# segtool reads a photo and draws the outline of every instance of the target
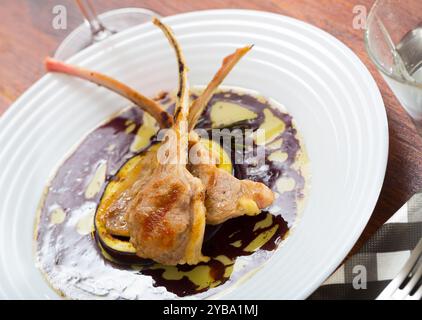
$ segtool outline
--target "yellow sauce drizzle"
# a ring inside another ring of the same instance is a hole
[[[50,222],[53,224],[60,224],[64,222],[66,215],[64,211],[61,207],[56,207],[51,213]]]
[[[215,280],[211,275],[211,268],[206,265],[202,265],[196,266],[193,270],[185,272],[178,270],[177,266],[166,266],[158,265],[152,269],[164,269],[162,276],[164,279],[171,280],[180,280],[184,277],[186,277],[193,283],[198,286],[197,290],[201,290],[210,287]]]
[[[150,143],[152,137],[156,134],[158,130],[158,126],[156,121],[152,116],[147,113],[144,113],[143,118],[143,124],[138,130],[130,149],[131,149],[131,151],[135,153],[140,151],[147,147]]]
[[[260,248],[272,238],[276,232],[279,226],[275,225],[273,228],[260,234],[253,240],[249,243],[249,245],[243,250],[249,252],[253,252]]]
[[[214,258],[214,259],[219,261],[225,265],[226,266],[233,264],[233,260],[224,255],[220,255]]]
[[[94,223],[95,207],[94,209],[89,211],[82,216],[79,220],[76,226],[76,229],[78,233],[82,235],[86,235],[92,233],[94,230]]]
[[[281,150],[277,151],[276,151],[270,154],[268,158],[270,161],[277,162],[283,162],[287,160],[288,158],[288,154],[286,152],[282,152]]]
[[[210,115],[213,127],[218,127],[228,125],[239,121],[246,120],[254,119],[258,116],[256,113],[248,109],[237,104],[220,101],[215,103],[212,107]]]
[[[264,134],[256,136],[255,142],[259,145],[263,145],[272,141],[278,136],[285,130],[285,124],[282,120],[278,118],[268,109],[264,109],[265,120],[261,125],[259,129],[263,130]]]
[[[279,192],[281,194],[285,192],[292,191],[295,187],[296,182],[295,181],[293,178],[289,178],[283,177],[279,179],[278,179],[276,183],[277,189]]]
[[[231,174],[233,169],[231,159],[227,152],[216,142],[212,140],[205,139],[201,139],[200,141],[207,149],[211,151],[212,154],[216,154],[218,156],[218,160],[217,167],[226,171]]]
[[[126,134],[130,134],[131,133],[135,130],[136,126],[137,125],[133,123],[128,126],[127,127],[125,131]]]
[[[283,142],[283,140],[282,139],[278,139],[273,142],[267,145],[267,148],[271,150],[276,150],[281,149]]]
[[[91,199],[96,196],[101,189],[102,185],[105,183],[107,166],[105,162],[101,162],[99,166],[97,168],[85,192],[85,198],[87,199]]]
[[[256,223],[253,230],[254,232],[260,229],[264,229],[269,227],[271,226],[273,222],[273,216],[268,214],[265,219]]]
[[[229,244],[232,245],[233,247],[240,248],[242,245],[242,241],[240,240],[237,241]]]

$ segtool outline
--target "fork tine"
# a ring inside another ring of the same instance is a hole
[[[398,289],[403,283],[415,267],[415,265],[418,261],[422,253],[422,239],[421,239],[414,250],[404,266],[398,274],[377,298],[377,300],[404,299],[411,290],[411,288],[407,293],[407,294],[403,294],[403,290]],[[412,286],[412,288],[418,282],[416,281]],[[419,290],[415,293],[415,294],[419,293]],[[419,268],[418,270],[416,273],[419,273]],[[410,283],[406,284],[409,285]]]
[[[418,290],[411,296],[409,296],[409,300],[421,300],[422,298],[422,286],[420,286]]]
[[[409,296],[410,296],[410,293],[418,283],[422,275],[422,263],[419,263],[420,257],[419,258],[416,263],[415,269],[410,276],[411,277],[409,281],[406,285],[401,291],[400,289],[402,297]]]

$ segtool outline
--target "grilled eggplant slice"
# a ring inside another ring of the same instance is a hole
[[[149,262],[140,258],[135,254],[136,250],[129,241],[129,237],[125,237],[121,235],[112,234],[107,230],[106,223],[107,222],[106,217],[110,207],[123,192],[132,186],[139,171],[142,170],[141,165],[141,159],[147,155],[141,154],[132,158],[126,162],[114,177],[108,184],[103,194],[95,215],[95,238],[103,255],[107,260],[127,264],[131,264],[135,263],[144,264]]]
[[[154,144],[146,151],[133,157],[127,161],[110,181],[104,191],[95,215],[95,238],[102,254],[106,259],[115,263],[137,265],[149,265],[153,263],[151,260],[139,258],[136,254],[136,250],[130,242],[129,237],[117,232],[111,233],[107,227],[107,213],[111,205],[127,190],[134,184],[141,171],[146,169],[143,158],[155,154],[161,144]],[[230,173],[234,173],[231,159],[227,152],[217,142],[207,139],[200,139],[201,143],[216,156],[218,167]],[[211,237],[216,231],[216,227],[206,229],[205,241]],[[153,161],[148,163],[153,165]]]

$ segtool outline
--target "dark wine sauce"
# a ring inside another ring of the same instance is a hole
[[[295,189],[280,194],[275,203],[282,209],[266,211],[256,216],[244,216],[230,220],[218,226],[207,226],[203,250],[204,255],[211,257],[211,261],[194,266],[182,265],[176,267],[181,272],[189,272],[200,266],[207,266],[209,270],[209,277],[214,286],[220,286],[229,280],[233,266],[239,257],[252,255],[259,251],[274,251],[285,237],[293,223],[297,213],[297,202],[304,197],[305,179],[300,171],[292,168],[301,146],[290,115],[253,96],[232,91],[223,91],[214,95],[199,122],[197,128],[208,130],[212,128],[211,115],[211,106],[220,101],[235,103],[256,113],[255,118],[230,125],[226,128],[244,130],[248,129],[257,130],[264,121],[264,109],[269,108],[275,116],[284,122],[286,128],[274,141],[281,139],[281,151],[287,153],[287,159],[280,163],[269,159],[272,152],[266,150],[265,163],[257,165],[234,163],[235,151],[231,153],[234,175],[240,179],[249,179],[263,183],[277,192],[276,181],[281,177],[289,177],[295,181]],[[42,254],[46,242],[53,237],[72,238],[87,250],[94,250],[95,242],[90,235],[78,239],[65,224],[50,226],[50,207],[59,204],[67,214],[87,201],[82,191],[86,186],[86,175],[90,173],[82,171],[81,163],[87,168],[95,168],[100,160],[107,160],[107,178],[98,195],[89,200],[98,205],[106,185],[122,165],[135,154],[129,150],[137,130],[142,124],[142,111],[133,107],[92,132],[87,137],[72,155],[61,166],[52,180],[41,211],[37,233],[37,237],[41,266],[48,278],[52,267]],[[176,280],[166,278],[164,274],[167,267],[156,265],[150,268],[147,264],[137,272],[143,275],[152,276],[155,287],[165,287],[167,291],[182,296],[197,294],[209,290],[212,285],[201,288],[186,276]],[[57,251],[55,265],[61,265],[60,257],[69,250],[55,246]],[[116,262],[106,262],[120,269],[129,268],[128,261]],[[125,132],[129,120],[136,125],[132,133]],[[256,151],[257,145],[253,144],[252,150],[241,150],[246,156]],[[169,103],[170,99],[164,94],[161,102]],[[114,148],[113,152],[109,152],[110,141],[113,141]],[[174,107],[170,104],[169,111]]]

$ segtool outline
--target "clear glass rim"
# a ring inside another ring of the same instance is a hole
[[[160,14],[152,10],[147,8],[126,7],[122,8],[114,9],[98,14],[99,19],[106,19],[113,16],[121,14],[128,14],[135,13],[142,14],[146,16],[155,16],[161,18]],[[89,30],[89,25],[85,19],[83,22],[67,35],[63,41],[59,45],[56,49],[54,53],[55,58],[62,56],[67,46],[73,39],[76,36],[81,32],[81,30],[85,29]],[[112,37],[113,35],[109,36]]]
[[[106,11],[100,14],[98,14],[99,18],[105,18],[112,15],[126,13],[142,13],[142,14],[154,16],[155,15],[160,16],[160,14],[150,9],[146,8],[129,7],[125,7],[123,8],[114,9],[107,11]]]
[[[364,39],[366,50],[370,58],[377,68],[380,71],[386,76],[394,80],[403,84],[411,86],[417,88],[422,89],[422,83],[409,81],[393,73],[388,71],[376,57],[373,53],[371,47],[371,43],[369,35],[370,35],[370,27],[371,23],[375,16],[375,11],[380,4],[384,0],[376,0],[371,8],[367,18],[366,28],[364,34]]]

